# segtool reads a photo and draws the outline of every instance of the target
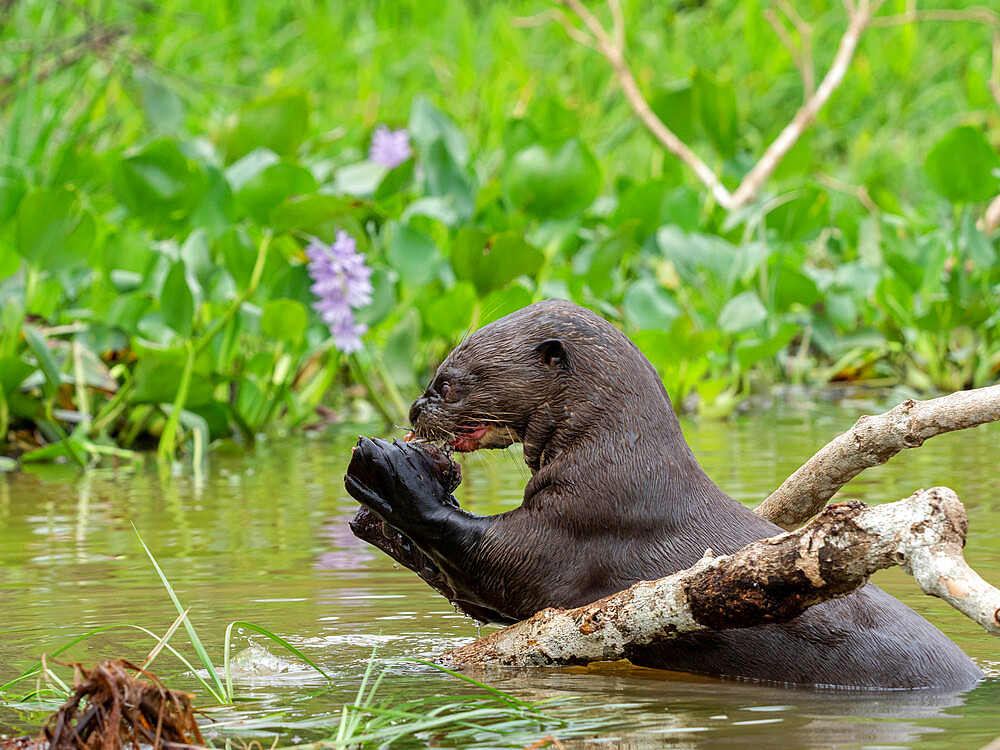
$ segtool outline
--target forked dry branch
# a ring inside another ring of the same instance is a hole
[[[799,42],[795,42],[789,30],[771,9],[765,11],[766,17],[793,58],[803,80],[804,101],[791,120],[771,143],[733,191],[727,189],[713,169],[657,116],[643,95],[626,58],[626,31],[620,0],[606,0],[612,21],[610,32],[580,0],[552,0],[570,11],[554,8],[528,18],[519,19],[519,25],[528,26],[551,21],[558,23],[574,41],[598,52],[608,61],[631,108],[646,128],[663,147],[686,164],[709,190],[718,204],[730,211],[751,203],[785,156],[815,119],[845,77],[864,31],[870,26],[888,27],[924,21],[980,23],[992,30],[992,66],[989,84],[992,95],[1000,107],[1000,15],[986,7],[964,10],[926,9],[879,17],[874,16],[885,0],[843,0],[848,22],[830,66],[817,87],[812,52],[812,28],[785,0],[777,0],[776,5],[798,34]],[[991,233],[1000,223],[1000,200],[999,196],[981,222],[983,230]]]

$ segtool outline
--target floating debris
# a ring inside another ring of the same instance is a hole
[[[89,670],[76,663],[72,664],[74,671],[74,685],[72,693],[66,703],[49,717],[37,739],[21,737],[0,741],[0,750],[119,750],[123,748],[144,746],[155,748],[204,746],[204,741],[195,720],[191,706],[192,695],[166,688],[158,677],[124,659],[105,660]]]

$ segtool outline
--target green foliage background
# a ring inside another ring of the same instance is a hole
[[[1000,262],[997,241],[975,227],[988,200],[1000,191],[1000,107],[990,94],[990,32],[984,25],[940,22],[868,29],[843,84],[752,205],[727,216],[681,164],[657,145],[630,112],[603,58],[568,39],[560,27],[515,20],[550,7],[542,2],[270,2],[7,0],[0,9],[0,443],[28,460],[67,457],[80,463],[155,439],[167,458],[185,441],[198,452],[213,440],[311,420],[321,402],[342,409],[357,383],[388,418],[402,424],[406,403],[463,333],[540,298],[565,295],[622,325],[657,367],[676,403],[723,414],[753,389],[784,381],[822,383],[835,378],[901,382],[920,392],[993,383],[1000,369]],[[764,17],[769,4],[759,0],[662,3],[625,1],[630,63],[654,110],[734,187],[803,101],[800,74]],[[354,236],[374,270],[375,299],[359,316],[370,327],[364,351],[341,357],[314,311],[303,249],[310,235],[331,242],[338,227]],[[794,5],[812,23],[817,75],[826,71],[846,22],[839,4],[805,0]],[[389,172],[365,159],[375,124],[408,127],[416,157]],[[891,0],[880,14],[903,12],[904,0]]]

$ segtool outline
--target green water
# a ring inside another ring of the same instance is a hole
[[[241,710],[247,716],[282,713],[284,722],[302,722],[334,713],[354,695],[373,645],[385,656],[431,656],[476,636],[477,628],[410,573],[352,537],[346,525],[356,507],[343,490],[342,477],[356,428],[312,437],[270,438],[245,457],[213,457],[202,475],[181,474],[164,480],[151,470],[97,470],[82,476],[65,467],[44,467],[0,478],[0,685],[30,665],[37,656],[100,624],[132,622],[162,632],[177,615],[130,528],[134,522],[171,580],[211,652],[220,661],[224,627],[230,620],[249,619],[282,635],[321,664],[335,678],[332,689],[306,670],[240,682],[240,694],[258,699]],[[962,696],[924,693],[850,694],[766,687],[611,666],[587,670],[542,670],[488,675],[493,684],[528,700],[575,694],[585,701],[580,716],[606,723],[591,739],[570,742],[574,747],[979,748],[1000,734],[1000,643],[938,601],[925,596],[899,570],[877,574],[876,582],[932,620],[977,660],[990,677],[984,684]],[[819,406],[798,402],[726,422],[685,423],[685,434],[707,471],[727,492],[754,505],[823,443],[852,423],[861,410],[880,411],[879,405]],[[997,470],[1000,424],[937,438],[858,478],[844,493],[873,503],[898,499],[921,487],[946,483],[958,492],[969,513],[968,560],[989,580],[1000,583],[1000,474]],[[528,473],[516,452],[466,456],[459,500],[474,513],[495,513],[518,505]],[[87,664],[101,657],[124,656],[140,661],[151,643],[128,631],[112,631],[91,639],[69,655]],[[465,686],[428,668],[414,665],[398,668],[390,689],[403,697],[462,691]],[[34,728],[35,718],[0,707],[0,732]],[[195,686],[163,655],[156,669],[174,685]],[[314,729],[286,729],[281,742],[320,738]],[[235,639],[237,649],[249,644],[246,634]],[[186,637],[179,631],[173,642],[183,646]]]

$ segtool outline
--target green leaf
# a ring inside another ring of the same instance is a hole
[[[182,129],[186,113],[185,104],[178,94],[167,85],[165,78],[154,77],[146,68],[134,68],[132,76],[140,91],[141,101],[147,124],[153,132],[163,134],[173,134]]]
[[[789,343],[798,329],[793,324],[783,323],[777,333],[765,338],[754,338],[738,342],[733,349],[741,368],[745,370],[761,360],[771,358]]]
[[[623,310],[626,318],[639,330],[656,329],[665,331],[670,329],[673,323],[681,314],[681,309],[670,294],[656,283],[654,279],[646,278],[633,282],[625,293],[623,300]]]
[[[270,224],[275,233],[287,232],[296,230],[317,236],[327,241],[332,241],[336,227],[352,219],[354,208],[347,200],[331,195],[314,193],[314,194],[290,198],[273,210],[270,217]]]
[[[756,292],[748,290],[734,297],[727,302],[719,313],[717,324],[721,330],[730,333],[735,333],[750,329],[762,323],[768,317],[764,306]]]
[[[721,155],[728,157],[735,154],[738,136],[738,112],[736,90],[732,83],[722,84],[702,70],[697,70],[693,76],[692,85],[693,104],[702,128]]]
[[[966,210],[962,222],[959,242],[960,246],[980,271],[992,269],[997,257],[996,251],[990,241],[976,225],[976,217],[972,211]]]
[[[536,129],[528,120],[521,118],[514,118],[507,121],[502,138],[503,151],[509,156],[514,154],[539,140],[539,135]]]
[[[469,149],[464,135],[451,119],[422,96],[418,95],[412,101],[408,130],[423,160],[427,160],[430,149],[434,143],[441,142],[456,165],[463,169],[469,162]]]
[[[21,200],[28,190],[28,183],[23,171],[12,165],[2,165],[0,169],[0,223],[4,222],[14,215]],[[4,274],[0,273],[0,278]]]
[[[8,244],[4,243],[0,243],[0,280],[10,276],[17,272],[20,266],[21,260],[14,248]]]
[[[216,243],[216,254],[220,255],[225,266],[232,276],[238,287],[244,289],[249,284],[256,258],[258,249],[242,226],[231,227]]]
[[[305,91],[291,90],[277,93],[271,96],[259,99],[244,106],[238,114],[236,124],[221,140],[221,147],[225,150],[227,162],[232,162],[259,147],[267,148],[281,156],[293,157],[302,142],[308,129],[311,107]]]
[[[75,192],[67,189],[34,190],[21,200],[17,213],[16,247],[19,253],[35,268],[46,270],[64,270],[86,263],[96,232],[94,220],[80,205]]]
[[[534,278],[544,262],[544,253],[526,242],[519,232],[508,232],[490,236],[478,230],[463,229],[456,235],[451,252],[452,265],[458,279],[470,281],[482,292],[502,288],[516,278],[523,275]]]
[[[674,224],[686,231],[693,231],[698,227],[701,208],[698,196],[688,188],[676,187],[665,181],[653,181],[628,187],[621,195],[618,206],[612,220],[613,225],[618,226],[630,221],[636,222],[635,240],[641,245],[656,229],[665,224]]]
[[[966,125],[955,128],[938,141],[928,154],[924,166],[927,173],[938,192],[952,202],[975,202],[989,199],[1000,191],[1000,180],[993,174],[993,170],[1000,169],[1000,158],[976,127]]]
[[[163,322],[181,336],[187,338],[191,335],[195,309],[194,298],[188,283],[185,265],[182,261],[176,261],[171,266],[164,280],[160,298],[160,303]]]
[[[374,196],[375,192],[388,172],[383,165],[366,160],[361,162],[345,165],[337,170],[334,177],[332,191],[339,195],[347,195],[368,198]]]
[[[269,338],[294,344],[300,341],[305,331],[308,320],[308,314],[305,306],[297,300],[287,299],[276,299],[268,302],[264,308],[260,320],[261,332]]]
[[[598,163],[582,143],[575,137],[558,146],[550,146],[537,143],[523,149],[507,161],[501,177],[505,199],[517,209],[542,218],[567,216],[588,207],[597,196],[601,185],[601,175]]]
[[[413,159],[409,159],[386,173],[377,187],[373,197],[375,201],[384,201],[406,190],[412,183],[415,165]]]
[[[522,286],[515,285],[508,288],[491,292],[485,295],[480,302],[480,314],[478,322],[481,327],[527,306],[532,303],[532,295],[530,291]]]
[[[636,251],[636,246],[632,238],[634,233],[630,222],[596,241],[588,243],[575,253],[571,262],[571,268],[574,275],[586,283],[592,294],[602,298],[610,296],[621,274],[620,269],[625,258]]]
[[[789,264],[781,264],[773,274],[774,294],[774,309],[780,312],[787,310],[792,306],[796,304],[806,308],[811,307],[820,298],[820,293],[816,284],[813,280]]]
[[[464,333],[469,329],[476,299],[476,292],[474,286],[468,282],[458,282],[455,286],[443,293],[428,305],[424,319],[424,324],[437,334],[452,338]]]
[[[291,196],[315,192],[317,184],[309,169],[286,162],[281,162],[268,167],[249,179],[236,195],[237,204],[258,223],[267,224],[271,211]]]
[[[657,87],[653,92],[650,102],[650,106],[663,123],[683,141],[690,143],[694,138],[695,107],[693,87],[690,81],[685,81],[679,84],[668,87]]]
[[[50,391],[54,393],[61,386],[62,380],[59,367],[54,359],[46,337],[32,326],[24,326],[23,331],[26,342],[34,355],[44,375]]]
[[[117,295],[110,305],[104,317],[105,322],[109,325],[122,330],[131,335],[137,333],[139,321],[152,305],[152,299],[146,294],[139,292]]]
[[[135,390],[132,396],[133,403],[169,404],[173,402],[180,386],[184,368],[181,364],[165,361],[159,357],[147,355],[137,365],[135,373]],[[193,373],[186,403],[187,409],[200,408],[212,402],[213,383],[206,378]]]
[[[417,360],[417,349],[420,341],[421,327],[419,315],[416,310],[411,308],[403,316],[399,323],[394,327],[387,340],[382,355],[383,361],[396,384],[401,387],[407,387],[415,384],[415,364]]]
[[[379,323],[389,314],[396,302],[396,294],[395,287],[398,276],[393,270],[383,267],[374,267],[370,280],[373,287],[372,300],[370,304],[356,311],[356,321],[371,327]]]
[[[433,277],[435,269],[435,260],[437,253],[437,247],[432,237],[406,224],[397,224],[386,250],[387,259],[391,265],[407,283],[416,286],[423,284]]]
[[[470,218],[475,211],[475,200],[473,187],[463,168],[455,160],[442,141],[435,141],[431,145],[423,162],[426,192],[429,196],[444,198],[450,201],[459,219]]]
[[[197,164],[184,155],[175,140],[161,139],[136,152],[124,157],[113,168],[113,179],[115,190],[121,200],[135,215],[161,220],[178,220],[189,214],[199,203],[206,190],[207,184],[206,176]]]
[[[829,225],[830,196],[826,191],[815,188],[806,188],[797,196],[780,204],[767,215],[767,227],[777,230],[782,239],[793,241],[818,233]]]
[[[0,357],[0,393],[7,394],[11,392],[15,389],[32,373],[36,371],[36,367],[17,357],[10,356],[6,357]]]

